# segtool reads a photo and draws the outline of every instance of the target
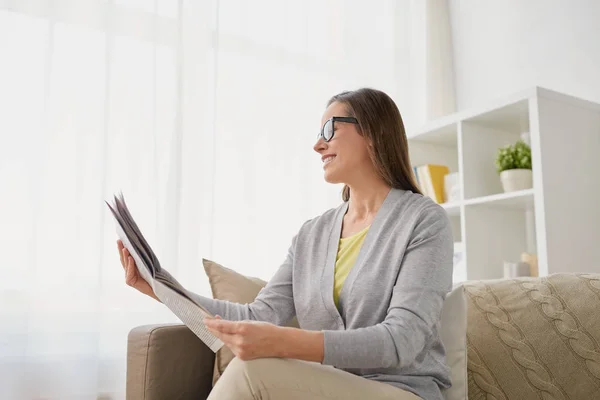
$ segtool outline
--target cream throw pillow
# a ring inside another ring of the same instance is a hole
[[[259,292],[267,283],[259,278],[247,277],[210,260],[203,259],[204,268],[210,283],[213,298],[242,304],[251,303],[255,298]],[[213,387],[229,363],[234,357],[233,353],[224,345],[215,355],[215,364],[213,374]],[[299,327],[295,317],[287,326],[294,327]]]

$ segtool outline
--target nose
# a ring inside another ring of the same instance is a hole
[[[315,152],[319,153],[327,148],[327,144],[322,137],[319,137],[313,148]]]

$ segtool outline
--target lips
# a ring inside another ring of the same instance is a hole
[[[335,160],[336,156],[334,155],[327,155],[322,157],[323,165],[325,166],[329,164],[330,163]]]

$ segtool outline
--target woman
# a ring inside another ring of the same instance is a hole
[[[449,220],[441,207],[420,193],[414,181],[402,119],[394,101],[383,92],[371,89],[361,89],[336,95],[329,102],[322,119],[322,130],[313,149],[321,156],[326,182],[344,184],[342,204],[305,223],[293,239],[285,261],[253,303],[242,305],[195,295],[198,302],[219,318],[206,320],[206,326],[237,355],[213,389],[209,399],[442,399],[442,389],[450,386],[449,370],[445,363],[445,352],[439,336],[441,310],[446,293],[451,289],[453,242]],[[148,284],[138,276],[133,260],[119,242],[119,248],[128,284],[156,299]],[[302,329],[281,327],[295,315]]]

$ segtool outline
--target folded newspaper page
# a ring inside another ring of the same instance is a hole
[[[134,259],[138,270],[142,278],[146,280],[153,290],[156,296],[215,353],[223,346],[223,342],[207,330],[203,322],[204,318],[212,315],[189,295],[187,290],[172,276],[166,270],[162,268],[155,254],[145,239],[126,206],[122,192],[119,196],[114,196],[114,201],[112,205],[106,202],[116,220],[116,226],[117,234]]]

